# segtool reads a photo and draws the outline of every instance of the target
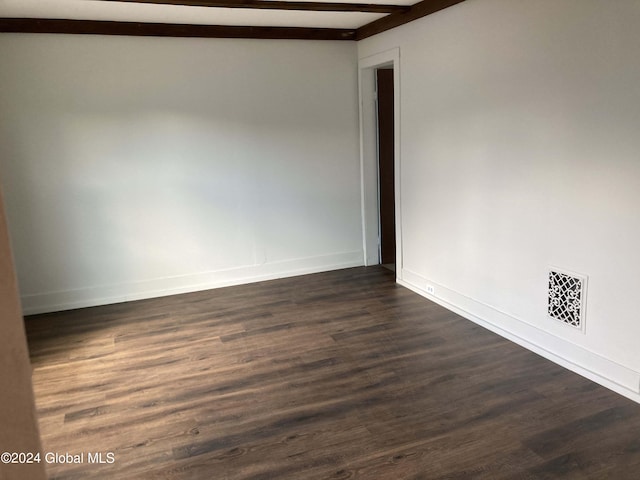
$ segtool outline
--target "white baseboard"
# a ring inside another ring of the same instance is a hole
[[[21,296],[24,315],[53,312],[165,296],[281,278],[359,266],[363,266],[363,251],[350,252],[276,262],[217,271],[211,271],[179,276],[158,278],[145,281],[103,286],[99,286],[47,293],[26,295]]]
[[[640,373],[532,325],[478,301],[430,281],[415,273],[404,269],[398,279],[398,283],[453,312],[535,353],[634,401],[640,403]],[[427,283],[432,284],[436,287],[436,295],[427,293],[426,288]]]

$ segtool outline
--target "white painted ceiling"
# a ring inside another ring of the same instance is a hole
[[[232,25],[355,29],[385,16],[380,13],[310,11],[187,6],[95,0],[0,0],[0,17],[11,18],[40,18],[94,20],[215,25]],[[417,0],[334,0],[343,3],[359,3],[393,5],[413,5]],[[330,3],[325,0],[312,0]]]

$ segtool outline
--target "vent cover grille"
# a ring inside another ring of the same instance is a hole
[[[586,288],[586,276],[571,274],[554,269],[549,271],[548,310],[548,316],[570,326],[580,329],[584,329],[584,311]]]

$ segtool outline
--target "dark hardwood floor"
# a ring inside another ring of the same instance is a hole
[[[640,479],[640,406],[503,339],[393,283],[393,272],[372,266],[149,300],[29,317],[26,322],[34,372],[33,378],[44,451],[85,455],[82,464],[48,464],[51,479],[288,479],[303,480],[326,479]],[[88,463],[88,452],[115,453],[114,463]]]

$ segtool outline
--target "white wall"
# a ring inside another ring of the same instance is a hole
[[[640,27],[640,3],[635,0],[538,0],[531,2],[504,0],[469,0],[444,11],[358,43],[359,59],[400,47],[401,110],[400,125],[403,268],[400,281],[426,296],[427,283],[436,287],[433,298],[472,319],[627,396],[639,400],[640,332],[636,301],[640,287],[640,134]],[[547,270],[550,265],[589,275],[585,334],[546,317]]]
[[[358,130],[356,44],[346,42],[259,41],[2,34],[0,40],[0,170],[24,310],[30,313],[133,299],[362,264]]]

